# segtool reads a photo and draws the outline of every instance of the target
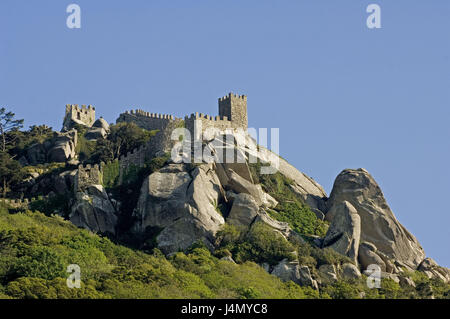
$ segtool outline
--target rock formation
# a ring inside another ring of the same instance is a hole
[[[334,224],[341,224],[341,222],[337,223],[335,219],[340,220],[349,215],[351,205],[359,216],[360,220],[360,242],[367,242],[377,249],[369,249],[367,244],[362,244],[359,249],[363,266],[364,265],[371,262],[379,263],[384,269],[386,266],[383,257],[389,260],[394,260],[402,263],[412,269],[416,269],[425,257],[424,251],[414,236],[407,231],[397,220],[390,209],[385,199],[381,190],[371,175],[365,169],[345,169],[336,179],[330,197],[327,202],[328,208],[326,219],[332,222],[332,228]],[[354,234],[358,233],[359,231],[355,228]]]

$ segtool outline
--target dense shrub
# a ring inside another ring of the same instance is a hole
[[[249,164],[253,179],[257,182],[261,183],[264,190],[277,200],[279,204],[272,210],[269,210],[269,214],[274,218],[282,222],[286,222],[298,233],[306,236],[311,235],[325,236],[328,227],[327,223],[317,218],[308,206],[299,195],[294,192],[290,185],[293,185],[293,181],[284,176],[278,172],[274,174],[259,174],[261,167],[261,163]]]
[[[253,261],[259,263],[267,262],[271,265],[275,265],[285,258],[294,259],[293,251],[295,251],[294,246],[285,239],[282,235],[275,231],[269,226],[263,223],[257,223],[251,227],[250,231],[247,232],[237,228],[233,225],[225,224],[221,231],[217,232],[221,245],[222,249],[227,249],[232,255],[236,262],[241,263],[248,261]]]
[[[312,296],[310,290],[291,283],[284,283],[269,274],[253,262],[246,262],[240,265],[222,260],[214,256],[201,244],[194,245],[186,254],[181,252],[168,259],[155,248],[151,255],[114,244],[108,239],[77,228],[57,215],[49,217],[41,213],[30,211],[12,214],[4,207],[0,206],[0,298],[185,298],[307,298]],[[66,270],[69,264],[78,264],[81,269],[82,289],[69,289],[66,284],[67,275]],[[271,239],[263,239],[267,242],[261,247],[276,250],[279,246],[270,244]]]

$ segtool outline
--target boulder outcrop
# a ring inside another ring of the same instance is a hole
[[[351,204],[355,209],[360,218],[361,226],[360,241],[372,243],[380,253],[388,259],[393,259],[405,264],[414,269],[418,266],[425,256],[423,249],[415,237],[402,226],[395,217],[388,205],[379,186],[370,174],[364,169],[346,169],[337,176],[329,199],[327,203],[328,207],[328,211],[326,215],[326,219],[332,221],[336,218],[342,218],[338,216],[343,210],[338,208],[342,203],[347,202]],[[363,258],[369,258],[367,255]],[[370,256],[376,259],[379,261],[376,257]]]
[[[347,256],[353,260],[353,262],[357,263],[359,243],[361,234],[361,224],[360,217],[354,207],[349,202],[345,201],[331,207],[332,211],[335,215],[333,220],[322,243],[323,247],[329,247],[343,255]]]
[[[216,208],[217,204],[223,200],[224,192],[220,185],[218,178],[211,165],[203,164],[189,172],[184,164],[171,164],[153,173],[144,180],[135,214],[137,220],[133,230],[138,233],[143,233],[148,226],[161,228],[162,230],[156,238],[159,247],[164,253],[169,254],[180,250],[184,250],[200,239],[211,248],[214,242],[214,235],[225,221],[223,217]]]
[[[70,221],[77,226],[87,229],[97,233],[106,233],[115,234],[116,230],[115,229],[117,222],[117,214],[116,209],[103,187],[100,185],[91,185],[82,192],[77,192],[75,202],[72,206],[71,213],[69,217]]]
[[[94,123],[90,129],[89,127],[89,129],[85,135],[85,138],[89,140],[95,140],[99,138],[106,138],[110,130],[109,125],[103,118],[98,118]]]
[[[22,165],[35,165],[50,162],[66,162],[75,159],[76,155],[77,135],[77,131],[74,129],[63,133],[58,132],[54,132],[54,137],[47,140],[42,143],[37,143],[30,146],[26,151],[25,156],[20,159]]]

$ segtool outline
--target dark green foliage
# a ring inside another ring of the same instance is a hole
[[[279,203],[273,210],[269,210],[269,214],[274,218],[280,221],[288,223],[294,230],[300,234],[308,236],[309,235],[325,236],[328,227],[327,223],[317,218],[315,214],[311,210],[308,205],[304,203],[302,199],[294,192],[290,186],[293,182],[278,172],[274,174],[259,174],[261,167],[261,163],[250,164],[250,168],[254,181],[262,184],[264,190],[277,200]]]
[[[96,162],[109,162],[119,158],[123,155],[125,155],[129,152],[147,143],[153,135],[157,134],[157,130],[151,131],[146,130],[139,127],[134,123],[122,122],[115,125],[110,125],[110,132],[106,139],[97,139],[97,149],[92,160]]]
[[[267,262],[271,265],[275,265],[285,258],[292,259],[294,258],[293,252],[295,249],[293,245],[283,238],[284,237],[264,223],[257,223],[247,232],[237,229],[234,225],[225,224],[222,230],[218,232],[218,237],[221,242],[220,246],[230,252],[236,262],[241,263],[248,261],[253,261],[257,263]]]
[[[15,141],[15,135],[8,135],[8,133],[17,131],[23,127],[24,119],[14,119],[15,115],[13,112],[8,112],[3,106],[0,110],[0,152],[6,152]]]
[[[239,265],[217,259],[200,243],[193,245],[187,254],[179,253],[167,260],[156,248],[151,255],[113,244],[110,240],[79,229],[59,217],[47,217],[41,213],[28,211],[24,213],[10,214],[4,207],[0,206],[0,298],[296,298],[319,297],[307,288],[302,288],[291,283],[284,283],[255,264],[250,262]],[[71,289],[67,287],[66,280],[68,275],[65,271],[69,264],[78,264],[81,269],[81,289]]]
[[[319,267],[325,264],[332,264],[337,265],[347,263],[353,263],[351,259],[334,251],[333,249],[329,248],[320,249],[308,243],[303,244],[298,244],[298,253],[301,264]]]
[[[3,197],[6,197],[6,194],[13,188],[21,182],[25,174],[21,166],[18,161],[14,160],[7,152],[0,151],[0,187]]]
[[[14,267],[14,273],[9,275],[17,278],[20,277],[29,277],[40,278],[50,280],[59,277],[64,277],[65,275],[63,260],[53,249],[43,246],[37,246],[30,250],[28,254],[18,258]]]
[[[153,158],[149,161],[141,168],[132,165],[124,174],[122,184],[118,185],[114,184],[115,185],[107,190],[114,195],[112,196],[120,201],[122,205],[121,213],[119,217],[118,227],[117,231],[119,235],[118,240],[122,243],[136,248],[147,249],[151,249],[155,243],[151,244],[154,239],[151,239],[153,235],[144,234],[144,237],[137,237],[134,235],[130,234],[129,230],[134,222],[133,216],[133,212],[139,199],[140,189],[145,178],[155,171],[163,167],[171,155],[166,153],[165,156]]]
[[[18,159],[25,155],[27,149],[31,146],[35,144],[41,144],[50,139],[54,136],[54,131],[50,128],[44,125],[38,126],[31,126],[28,131],[13,130],[7,133],[6,135],[10,142],[9,147],[7,147],[8,151],[14,158]]]
[[[106,163],[104,167],[103,168],[103,186],[107,188],[111,188],[118,184],[118,182],[120,171],[119,166],[119,162],[116,158],[116,160]]]
[[[68,218],[70,211],[70,206],[69,204],[70,198],[69,194],[57,194],[49,198],[38,198],[37,200],[30,203],[30,209],[42,212],[48,216],[54,214],[58,214]]]

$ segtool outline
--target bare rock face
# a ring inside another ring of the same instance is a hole
[[[77,144],[77,131],[74,129],[63,133],[55,132],[53,137],[42,143],[37,143],[29,147],[26,152],[26,155],[20,159],[23,165],[34,165],[49,162],[64,162],[72,160],[76,157],[76,153],[75,149]]]
[[[346,201],[345,201],[333,206],[331,210],[335,215],[331,224],[323,241],[323,247],[329,247],[341,254],[347,256],[353,260],[353,262],[357,263],[359,244],[361,233],[361,222],[360,217],[353,205]]]
[[[346,279],[357,279],[361,277],[361,274],[358,268],[354,265],[350,263],[346,263],[342,265],[341,274],[342,277]]]
[[[274,267],[271,273],[273,275],[279,278],[284,281],[292,281],[298,283],[300,283],[299,265],[297,261],[290,261],[286,259],[284,259],[278,264]]]
[[[326,283],[328,284],[333,283],[338,281],[337,271],[335,266],[330,264],[324,264],[319,267],[319,273],[321,280],[322,278],[322,283]]]
[[[103,118],[100,118],[96,120],[92,126],[85,135],[86,139],[91,140],[95,140],[99,138],[105,138],[108,134],[110,130],[109,125]]]
[[[314,288],[318,290],[318,285],[317,281],[313,279],[310,271],[308,267],[299,265],[298,261],[289,261],[285,259],[278,264],[272,270],[271,274],[279,278],[284,281],[292,281],[303,286],[309,286]]]
[[[327,203],[329,209],[326,215],[326,219],[333,221],[343,211],[335,207],[345,202],[350,203],[355,209],[361,220],[361,231],[360,242],[364,241],[372,243],[385,258],[395,260],[407,265],[415,270],[425,256],[423,249],[415,237],[404,228],[397,220],[388,206],[380,188],[371,175],[365,169],[346,169],[337,176],[329,199]]]
[[[77,144],[77,131],[74,129],[64,133],[56,133],[56,135],[52,142],[53,142],[53,146],[51,148],[48,152],[48,160],[51,162],[64,162],[75,158],[76,155],[75,148]]]
[[[381,271],[385,272],[386,270],[386,265],[382,258],[377,254],[377,250],[375,246],[369,243],[363,242],[359,247],[359,252],[358,259],[363,270],[368,269],[369,266],[375,264],[379,266],[381,270]]]
[[[97,233],[108,233],[115,234],[115,229],[117,222],[117,212],[112,202],[101,185],[91,185],[82,192],[76,192],[76,200],[73,206],[69,218],[72,223],[79,227],[85,228]]]
[[[137,221],[133,228],[136,233],[143,233],[148,226],[157,227],[163,229],[156,239],[159,247],[164,253],[169,254],[180,250],[184,250],[200,239],[211,248],[214,241],[214,235],[225,221],[221,214],[216,210],[216,206],[222,199],[224,195],[217,176],[210,165],[201,165],[190,172],[181,164],[171,164],[154,173],[146,178],[142,186],[140,196],[135,214]]]
[[[232,207],[228,217],[227,222],[236,226],[243,226],[248,227],[255,219],[259,211],[259,207],[257,203],[251,195],[245,193],[235,194],[233,201]]]
[[[313,179],[300,171],[279,156],[263,146],[257,144],[255,140],[248,134],[235,138],[243,143],[232,144],[223,142],[225,138],[219,138],[209,143],[212,149],[212,153],[221,154],[221,147],[223,146],[235,148],[234,152],[237,156],[241,156],[251,163],[255,163],[258,160],[263,163],[268,164],[274,169],[270,169],[271,173],[278,172],[292,181],[292,188],[313,210],[317,215],[322,216],[319,212],[323,213],[327,210],[325,202],[327,195],[322,187]],[[222,170],[227,170],[231,169],[237,173],[244,179],[252,183],[251,177],[245,164],[222,164]],[[218,172],[222,182],[223,174]]]

